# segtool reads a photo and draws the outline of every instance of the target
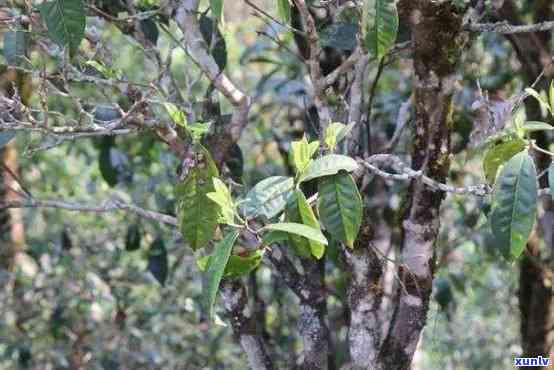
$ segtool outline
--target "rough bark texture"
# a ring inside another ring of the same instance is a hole
[[[414,48],[414,74],[413,87],[415,99],[415,129],[412,153],[412,167],[437,181],[445,182],[450,165],[450,137],[452,126],[452,99],[457,79],[455,72],[468,36],[461,32],[462,19],[452,4],[448,2],[440,4],[427,0],[419,1],[402,1],[399,6],[410,26]],[[402,225],[403,237],[401,244],[401,254],[402,264],[399,270],[400,283],[394,300],[396,305],[389,331],[381,348],[375,368],[384,370],[405,369],[409,368],[427,317],[429,301],[431,295],[435,261],[435,244],[440,225],[439,213],[444,194],[433,190],[415,179],[411,186]]]
[[[248,307],[248,299],[245,287],[241,282],[236,281],[223,281],[221,288],[221,296],[223,304],[227,312],[232,325],[234,335],[248,357],[248,362],[252,370],[268,370],[275,369],[265,347],[262,337],[258,335],[257,324]]]

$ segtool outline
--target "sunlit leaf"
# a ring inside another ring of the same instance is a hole
[[[486,179],[489,184],[494,184],[499,167],[515,155],[523,150],[526,142],[518,138],[512,138],[511,140],[505,141],[491,147],[485,152],[483,163],[483,167]]]
[[[166,102],[163,104],[168,114],[174,123],[180,126],[185,127],[187,126],[187,119],[185,113],[178,108],[175,104],[168,102]]]
[[[301,190],[297,190],[294,195],[289,201],[286,208],[286,219],[288,222],[301,223],[319,230],[320,226],[311,207]],[[294,234],[290,234],[290,240],[298,254],[306,258],[312,255],[318,259],[322,257],[325,251],[325,245],[319,242]]]
[[[319,158],[311,162],[304,172],[299,181],[304,182],[317,178],[336,174],[341,170],[349,172],[355,171],[358,167],[357,162],[352,158],[347,156],[334,154],[330,154]]]
[[[226,185],[218,178],[215,177],[212,179],[213,183],[214,192],[207,193],[207,197],[214,202],[220,207],[220,222],[227,224],[234,224],[235,205],[230,192]]]
[[[291,154],[292,163],[293,163],[296,169],[297,174],[300,174],[304,171],[311,161],[311,159],[317,151],[319,147],[319,141],[314,141],[309,144],[305,136],[299,141],[293,141],[291,144],[292,149]]]
[[[262,230],[271,230],[282,231],[287,233],[296,235],[301,236],[313,241],[318,242],[324,245],[328,244],[327,240],[321,231],[321,230],[305,225],[297,223],[285,223],[270,224],[265,226]]]

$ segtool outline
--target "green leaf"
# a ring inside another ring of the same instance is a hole
[[[168,102],[166,102],[163,104],[168,114],[174,123],[182,127],[187,127],[187,119],[185,113],[178,108],[175,104]]]
[[[264,254],[264,250],[256,250],[250,252],[244,256],[234,255],[230,256],[225,269],[223,277],[230,278],[235,278],[249,274],[251,272],[258,267],[262,260]],[[198,268],[204,272],[208,269],[213,256],[209,255],[201,258],[196,261]]]
[[[550,105],[540,94],[540,93],[535,90],[531,88],[527,88],[526,87],[525,92],[536,99],[544,110],[550,112],[552,111]]]
[[[537,209],[537,196],[538,190],[536,169],[533,160],[526,150],[514,156],[506,163],[499,175],[496,183],[493,202],[493,207],[490,218],[492,231],[499,242],[506,247],[505,256],[519,257],[523,251],[534,226]]]
[[[544,122],[534,121],[528,121],[523,125],[522,129],[528,132],[541,131],[550,131],[554,130],[554,126]]]
[[[235,229],[226,234],[224,238],[215,244],[213,255],[206,272],[208,276],[208,280],[206,285],[206,289],[203,295],[204,301],[204,306],[207,310],[208,314],[208,320],[211,321],[214,315],[214,306],[219,286],[232,250],[235,242],[239,234]]]
[[[188,125],[187,127],[187,131],[191,137],[194,143],[195,142],[200,142],[202,138],[210,132],[211,127],[211,123],[207,123],[197,122],[196,123]]]
[[[394,0],[367,0],[365,3],[362,24],[362,29],[364,44],[373,58],[380,59],[386,55],[389,50],[393,47],[396,40],[399,23],[397,8]]]
[[[49,37],[60,46],[67,47],[72,55],[76,52],[85,33],[86,21],[84,6],[82,0],[51,0],[43,3],[39,5],[39,9],[41,16],[47,27]]]
[[[310,205],[309,204],[302,191],[296,190],[294,195],[287,204],[286,213],[286,217],[287,221],[291,222],[304,224],[319,230],[320,226]],[[290,241],[300,256],[308,258],[311,254],[318,259],[322,258],[325,251],[325,246],[321,243],[291,233],[290,237]]]
[[[8,65],[15,66],[21,66],[25,60],[27,49],[27,33],[22,30],[18,30],[12,31],[10,30],[5,32],[4,37],[4,41],[3,54],[5,58]]]
[[[352,158],[347,156],[334,154],[330,154],[316,159],[308,166],[299,180],[299,182],[305,182],[317,178],[336,174],[342,170],[349,172],[355,171],[358,167],[357,162]]]
[[[548,182],[550,185],[550,195],[552,195],[552,199],[554,202],[554,163],[553,161],[550,165],[550,167],[548,170]]]
[[[275,230],[269,232],[265,234],[262,240],[262,245],[270,245],[276,243],[284,242],[289,240],[289,234],[285,232],[281,231],[275,231]]]
[[[140,249],[141,239],[141,233],[139,225],[135,223],[136,224],[132,224],[128,227],[126,236],[125,241],[125,250],[128,251],[135,251],[139,249]]]
[[[210,0],[210,6],[212,14],[217,21],[221,22],[223,15],[223,0]]]
[[[296,169],[297,174],[300,174],[304,171],[311,161],[312,158],[319,148],[319,141],[314,141],[309,144],[305,136],[299,141],[293,141],[291,145],[292,149],[291,154],[291,159]]]
[[[278,12],[279,16],[281,19],[285,24],[289,24],[291,20],[291,7],[289,1],[290,0],[277,0]]]
[[[160,238],[158,238],[151,244],[148,256],[148,269],[160,284],[164,286],[167,279],[168,271],[168,259],[164,241]]]
[[[214,202],[220,207],[220,222],[226,224],[233,224],[236,207],[233,200],[230,192],[226,185],[218,178],[215,177],[212,179],[213,183],[213,187],[215,191],[210,193],[207,193],[207,197]]]
[[[251,218],[262,215],[269,219],[275,216],[284,210],[288,199],[292,194],[294,186],[294,179],[289,177],[275,176],[263,180],[254,186],[248,193],[241,205],[241,210],[246,217]]]
[[[356,185],[351,175],[342,172],[338,174],[322,178],[319,182],[319,191],[317,206],[320,219],[328,233],[336,239],[345,243],[349,248],[353,248],[357,236],[361,225],[362,217],[362,200]]]
[[[325,132],[325,144],[330,150],[334,150],[339,143],[349,134],[354,127],[356,123],[354,122],[348,125],[348,126],[341,123],[336,122],[330,124],[327,128]]]
[[[208,151],[201,146],[200,149],[205,161],[196,167],[191,169],[185,180],[181,183],[177,185],[175,190],[177,201],[177,215],[179,220],[180,230],[184,238],[194,250],[204,247],[212,238],[217,227],[220,209],[219,205],[208,198],[207,194],[215,191],[214,184],[212,179],[218,176],[217,169]]]
[[[525,142],[517,137],[510,140],[502,142],[489,148],[485,153],[483,161],[483,167],[486,179],[489,184],[494,184],[499,167],[515,155],[520,152],[525,148]]]
[[[310,240],[318,242],[324,245],[328,244],[327,240],[321,231],[321,230],[305,225],[297,223],[278,223],[274,224],[270,224],[265,226],[262,230],[271,230],[282,231],[287,233],[296,235],[304,237]]]
[[[118,183],[118,171],[116,167],[112,161],[112,151],[114,144],[114,137],[106,137],[102,139],[100,148],[99,159],[98,158],[99,168],[100,172],[103,178],[110,187],[115,187]]]

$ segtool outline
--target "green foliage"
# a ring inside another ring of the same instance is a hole
[[[288,199],[293,195],[294,182],[294,178],[279,176],[274,176],[263,180],[257,184],[247,193],[246,197],[241,203],[241,212],[248,218],[253,218],[259,216],[264,216],[268,219],[273,218],[284,210]]]
[[[492,146],[485,153],[483,161],[483,167],[486,179],[489,184],[494,184],[498,170],[502,165],[516,154],[522,151],[525,147],[526,143],[522,140],[518,138],[513,137],[508,140]]]
[[[355,127],[355,122],[348,125],[345,125],[341,123],[335,122],[329,125],[326,129],[325,134],[324,141],[327,148],[332,151],[336,148],[337,144],[341,142],[351,131]]]
[[[370,53],[373,58],[380,59],[386,55],[389,50],[393,47],[396,40],[399,24],[397,8],[394,0],[369,0],[365,2],[362,29],[364,45]]]
[[[319,141],[314,141],[309,144],[305,136],[299,141],[293,141],[291,144],[292,149],[291,156],[291,160],[296,170],[297,175],[302,174],[305,170],[307,166],[311,163],[313,157],[316,153],[319,148]]]
[[[347,156],[334,154],[330,154],[316,159],[309,165],[300,177],[299,182],[306,182],[317,178],[336,174],[340,171],[352,172],[358,169],[358,163],[352,158]]]
[[[215,191],[213,179],[219,175],[209,153],[206,149],[201,149],[201,154],[204,162],[191,169],[185,180],[176,186],[177,212],[181,233],[192,249],[196,250],[205,246],[212,238],[216,230],[220,213],[220,208],[218,204],[209,199],[208,194]]]
[[[350,248],[354,248],[354,242],[358,234],[362,218],[362,200],[352,176],[347,173],[341,172],[335,175],[325,177],[319,180],[319,193],[317,205],[318,212],[322,223],[327,231],[333,238],[342,242]]]
[[[233,200],[230,192],[226,185],[217,177],[212,178],[214,191],[215,192],[207,193],[207,197],[214,202],[220,207],[220,213],[219,222],[225,224],[233,224],[235,216],[236,211],[236,207]]]
[[[222,21],[223,13],[223,7],[224,1],[222,0],[210,0],[210,6],[212,14],[217,21],[220,22]]]
[[[286,208],[286,219],[291,222],[304,224],[318,230],[320,229],[319,223],[312,209],[302,191],[296,190],[294,194],[289,201]],[[321,243],[302,236],[291,234],[290,236],[290,240],[296,252],[302,257],[307,258],[311,255],[318,259],[323,257],[325,250],[325,245]]]
[[[61,46],[67,47],[71,55],[75,54],[84,36],[86,21],[84,6],[82,0],[52,0],[42,3],[39,7],[41,16],[47,27],[49,37]]]
[[[168,258],[166,249],[164,241],[159,237],[154,240],[149,249],[148,258],[148,270],[161,285],[164,286],[167,279],[168,273]]]
[[[293,235],[300,236],[324,245],[328,245],[328,241],[320,230],[303,224],[297,223],[287,222],[285,223],[279,223],[266,225],[263,229],[273,231],[280,231],[288,233]]]
[[[225,237],[215,244],[213,255],[206,272],[208,279],[205,290],[203,293],[203,298],[204,306],[207,311],[208,320],[212,320],[214,313],[214,306],[221,279],[223,278],[224,272],[232,251],[235,242],[239,235],[237,231],[233,230],[226,233]]]
[[[542,109],[551,113],[552,112],[552,108],[550,105],[548,100],[544,98],[541,94],[534,89],[532,88],[527,88],[526,87],[525,92],[536,99],[539,103]]]
[[[522,253],[534,226],[537,209],[537,175],[535,165],[527,150],[516,155],[505,164],[498,177],[495,188],[492,212],[490,217],[492,230],[499,243],[504,246],[503,254],[506,258],[513,257],[518,258]]]
[[[291,19],[291,6],[289,2],[289,0],[277,0],[278,13],[280,18],[285,24],[289,24]]]

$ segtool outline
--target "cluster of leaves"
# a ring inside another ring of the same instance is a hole
[[[530,154],[530,149],[534,149],[554,157],[554,154],[536,146],[536,143],[529,138],[529,134],[535,131],[554,131],[554,126],[544,122],[525,121],[523,111],[515,113],[512,126],[490,140],[484,157],[483,164],[485,175],[490,184],[494,185],[494,191],[490,221],[493,233],[497,240],[503,254],[508,259],[517,258],[522,254],[534,226],[537,213],[538,183],[537,169],[533,158]],[[548,97],[545,98],[532,88],[526,90],[527,94],[537,99],[543,109],[551,116],[554,111],[554,80],[550,86]],[[554,191],[554,165],[548,169],[550,189]]]
[[[213,253],[197,260],[200,269],[207,272],[209,279],[204,300],[211,318],[213,314],[213,305],[220,282],[223,277],[239,277],[252,271],[259,265],[268,245],[285,241],[289,243],[301,258],[322,258],[329,241],[322,229],[334,240],[353,248],[361,224],[362,214],[362,200],[351,172],[358,168],[357,162],[348,156],[333,154],[324,155],[313,159],[321,147],[318,141],[310,142],[305,138],[292,143],[291,160],[295,169],[295,177],[273,176],[260,181],[241,198],[233,198],[233,193],[221,178],[209,152],[197,142],[194,164],[184,180],[176,186],[177,211],[181,233],[190,246],[195,250],[205,247],[216,237],[218,226],[222,226],[223,237],[214,245]],[[332,150],[347,134],[351,127],[335,122],[326,130],[324,151]],[[240,232],[252,233],[259,242],[255,249],[234,248]],[[318,181],[318,194],[308,200],[301,188],[302,184],[310,181]],[[317,198],[315,213],[312,204]]]

